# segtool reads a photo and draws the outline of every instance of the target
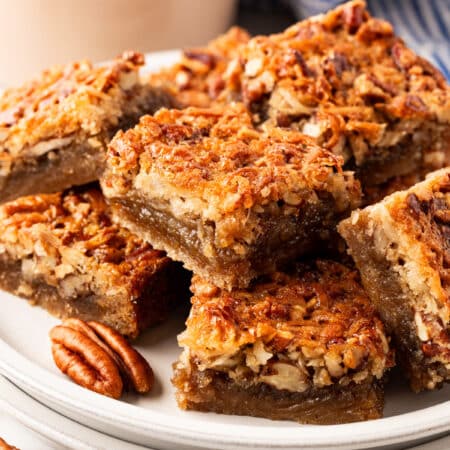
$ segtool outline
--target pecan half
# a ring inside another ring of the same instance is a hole
[[[146,360],[126,341],[124,337],[109,327],[97,322],[85,322],[76,318],[65,319],[62,325],[54,327],[50,333],[53,357],[58,368],[80,385],[96,392],[115,398],[120,398],[124,387],[132,389],[139,393],[146,393],[152,388],[154,379],[153,372]]]
[[[150,391],[154,382],[154,377],[152,369],[148,363],[126,340],[122,335],[105,325],[97,322],[89,322],[89,326],[94,329],[95,333],[100,336],[109,347],[115,355],[115,360],[119,360],[119,368],[124,374],[127,381],[130,381],[135,391],[139,393],[146,393]]]
[[[117,365],[105,350],[80,331],[64,326],[56,326],[51,330],[50,335],[52,342],[52,352],[54,360],[59,369],[79,385],[96,392],[116,399],[120,397],[123,389],[123,385]]]

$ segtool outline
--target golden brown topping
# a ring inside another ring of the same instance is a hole
[[[120,132],[110,144],[108,152],[108,168],[102,183],[106,193],[123,194],[133,188],[141,190],[147,195],[154,196],[173,198],[175,194],[184,198],[179,210],[185,208],[213,220],[219,220],[223,215],[238,211],[247,214],[250,209],[279,201],[291,205],[301,207],[302,202],[319,202],[319,191],[328,193],[336,200],[338,212],[345,210],[357,198],[357,186],[348,181],[341,168],[342,159],[316,145],[310,138],[298,132],[276,129],[260,132],[252,126],[250,115],[242,104],[231,104],[225,107],[217,107],[210,109],[188,108],[182,111],[161,109],[155,115],[142,118],[138,126],[124,133]]]
[[[0,98],[0,152],[13,155],[18,155],[28,151],[39,142],[72,137],[76,133],[81,133],[84,138],[106,132],[117,125],[123,112],[123,103],[138,85],[138,71],[144,60],[141,54],[129,51],[108,65],[95,67],[88,61],[75,62],[62,66],[57,66],[45,71],[38,77],[17,88],[12,88],[5,91]],[[41,149],[33,149],[39,153]]]
[[[309,265],[300,265],[291,273],[277,273],[254,284],[246,290],[223,291],[212,289],[210,284],[194,275],[191,289],[194,294],[192,301],[192,310],[187,322],[187,329],[179,338],[180,345],[189,349],[189,354],[206,367],[228,367],[241,364],[244,356],[246,366],[270,384],[273,380],[271,370],[278,374],[277,383],[282,383],[282,374],[288,370],[296,373],[305,384],[327,385],[344,376],[360,380],[372,375],[381,377],[385,368],[392,365],[392,356],[389,350],[383,327],[360,284],[357,272],[330,261],[319,261]],[[285,389],[302,390],[299,386]]]
[[[153,385],[153,372],[146,360],[118,333],[109,327],[97,322],[91,322],[87,323],[80,320],[71,318],[64,321],[62,325],[54,327],[50,333],[53,357],[58,368],[80,385],[96,392],[118,399],[122,395],[123,381],[126,387],[132,388],[139,393],[146,393],[150,391]]]
[[[339,264],[323,261],[316,261],[315,267],[299,266],[297,274],[276,273],[269,280],[256,283],[247,290],[237,290],[230,293],[223,291],[208,296],[201,295],[210,284],[197,277],[193,279],[192,290],[194,294],[192,301],[194,313],[188,321],[188,328],[198,320],[210,321],[208,328],[217,328],[216,336],[222,333],[225,340],[228,333],[232,339],[251,341],[260,333],[268,338],[268,343],[278,334],[287,338],[282,342],[284,347],[294,342],[301,345],[323,346],[323,349],[344,345],[349,340],[354,343],[355,331],[361,333],[358,339],[375,337],[378,342],[376,330],[381,326],[359,282],[358,274]],[[204,332],[205,339],[209,339],[208,333]],[[195,347],[203,345],[199,343]]]

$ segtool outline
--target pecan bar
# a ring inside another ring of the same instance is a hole
[[[231,104],[223,108],[173,110],[161,109],[156,115],[143,117],[138,126],[125,132],[119,132],[111,143],[107,155],[107,168],[102,179],[103,192],[113,206],[117,219],[156,248],[165,250],[172,259],[182,261],[186,267],[222,287],[245,286],[258,274],[272,272],[277,265],[317,248],[330,237],[338,217],[344,215],[358,203],[360,196],[359,186],[350,174],[342,171],[340,158],[314,144],[312,140],[298,132],[274,129],[262,134],[252,126],[250,115],[242,104]]]
[[[110,64],[94,68],[89,61],[76,62],[63,66],[53,67],[20,87],[7,90],[0,97],[0,201],[4,202],[25,195],[60,191],[75,185],[80,185],[97,180],[103,168],[106,145],[118,129],[125,128],[135,124],[141,115],[156,111],[159,107],[171,105],[169,95],[161,90],[140,82],[138,72],[145,59],[139,53],[127,52]]]
[[[388,331],[392,333],[399,351],[398,355],[414,390],[432,389],[450,379],[450,271],[450,168],[431,173],[426,180],[405,191],[394,193],[379,203],[353,213],[351,217],[339,224],[339,231],[348,243],[352,255],[361,273],[364,286],[384,321]]]
[[[450,153],[450,89],[443,75],[427,61],[414,53],[394,32],[393,27],[387,22],[370,16],[363,1],[357,0],[340,6],[324,15],[317,16],[295,24],[282,33],[269,36],[257,36],[240,49],[238,58],[234,59],[227,70],[228,90],[238,94],[255,115],[255,122],[296,128],[315,138],[319,144],[344,157],[347,168],[356,170],[363,187],[381,184],[392,177],[437,169],[448,164]]]
[[[177,390],[177,400],[180,408],[231,414],[246,415],[316,424],[331,424],[381,418],[383,406],[383,391],[382,380],[386,369],[392,365],[392,356],[383,327],[360,284],[357,272],[332,261],[319,260],[307,265],[300,265],[288,273],[276,273],[251,285],[248,289],[225,292],[194,275],[191,289],[193,293],[191,313],[187,321],[187,328],[179,337],[179,343],[184,349],[179,361],[174,366],[173,383]]]
[[[233,27],[224,34],[211,41],[206,47],[189,49],[184,50],[179,61],[171,67],[150,75],[149,82],[154,86],[158,86],[171,93],[179,108],[191,106],[208,107],[216,101],[225,87],[225,74],[229,61],[238,56],[240,48],[249,41],[250,36],[243,28]]]
[[[127,230],[113,223],[108,208],[98,187],[88,186],[60,193],[23,197],[0,206],[0,287],[22,297],[29,299],[31,303],[41,306],[53,314],[63,318],[74,317],[102,322],[130,337],[136,337],[141,330],[163,320],[183,298],[188,298],[189,277],[179,265],[167,258],[163,252],[155,250]]]

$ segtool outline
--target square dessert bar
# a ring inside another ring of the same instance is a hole
[[[383,374],[394,362],[383,327],[359,282],[358,272],[331,261],[319,260],[312,263],[300,265],[288,273],[275,273],[252,284],[248,289],[226,292],[194,275],[192,285],[192,307],[186,329],[179,337],[179,343],[184,349],[179,361],[174,364],[173,381],[179,406],[184,409],[253,416],[315,424],[333,424],[380,418],[383,408]]]
[[[134,129],[118,133],[110,144],[107,156],[107,168],[101,181],[104,194],[113,206],[117,219],[156,248],[165,250],[172,259],[182,261],[187,268],[222,287],[245,286],[259,274],[272,272],[276,266],[318,247],[329,238],[339,217],[347,214],[360,200],[359,184],[353,180],[352,174],[342,172],[340,158],[316,145],[310,138],[294,131],[273,129],[266,133],[259,132],[252,126],[250,115],[241,103],[210,109],[161,110],[153,116],[145,116]]]
[[[250,35],[243,29],[235,26],[231,28],[224,34],[209,42],[206,47],[189,49],[184,50],[179,61],[172,66],[150,75],[149,82],[154,86],[159,86],[171,94],[180,108],[191,106],[207,107],[215,102],[225,87],[225,73],[230,60],[239,55],[239,49],[250,40]]]
[[[295,24],[282,33],[269,36],[257,36],[241,47],[238,58],[233,60],[227,70],[227,91],[234,92],[254,112],[254,122],[296,128],[315,138],[319,144],[344,157],[346,168],[355,170],[364,187],[381,184],[391,177],[438,169],[450,163],[450,89],[443,75],[427,61],[414,53],[394,32],[393,27],[387,22],[370,16],[363,1],[357,0],[342,5],[329,12]]]
[[[134,338],[143,329],[161,321],[180,303],[189,296],[189,275],[178,264],[173,262],[162,252],[155,250],[127,230],[113,223],[107,206],[99,188],[88,186],[60,193],[23,197],[0,206],[0,288],[25,298],[62,318],[72,317],[103,322],[125,335]]]
[[[431,174],[422,182],[405,191],[394,193],[379,203],[353,213],[351,217],[339,224],[339,231],[348,243],[352,255],[361,273],[363,283],[370,297],[396,342],[399,359],[405,368],[413,390],[433,389],[446,381],[450,381],[450,235],[450,169],[446,168]]]
[[[57,192],[75,185],[80,185],[97,180],[103,169],[106,145],[117,130],[134,125],[142,114],[156,111],[159,107],[171,105],[169,95],[161,90],[139,82],[139,67],[144,64],[143,55],[128,51],[110,64],[96,67],[87,61],[76,62],[62,66],[57,66],[45,71],[38,77],[17,88],[7,89],[0,97],[0,203],[31,194]]]

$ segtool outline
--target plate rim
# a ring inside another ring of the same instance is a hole
[[[202,421],[195,416],[177,417],[176,421],[168,414],[107,398],[84,389],[29,360],[0,338],[0,373],[34,392],[39,393],[62,407],[84,412],[87,416],[94,415],[104,421],[114,421],[129,430],[133,430],[169,443],[190,444],[196,446],[208,447],[212,443],[228,447],[238,446],[245,448],[263,447],[292,449],[297,448],[311,449],[330,448],[331,444],[335,449],[363,448],[409,442],[450,431],[450,400],[420,410],[372,421],[338,425],[317,426],[305,425],[294,427],[278,427],[270,422],[265,427],[242,424],[208,423],[208,427],[202,426]],[[180,53],[180,49],[146,53],[146,64],[143,68],[145,73],[173,63]],[[325,426],[328,433],[323,433]]]

